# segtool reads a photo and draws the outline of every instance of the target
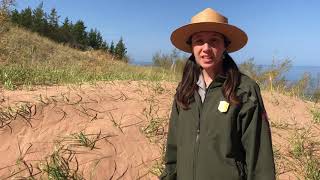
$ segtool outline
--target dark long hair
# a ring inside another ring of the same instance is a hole
[[[196,62],[194,55],[192,54],[187,61],[184,68],[183,73],[182,79],[178,86],[175,96],[177,103],[180,106],[184,109],[189,109],[190,100],[191,100],[194,94],[198,89],[197,83],[200,73],[202,69]],[[239,99],[236,95],[236,90],[240,80],[240,73],[238,68],[236,64],[232,58],[228,53],[224,53],[223,64],[222,63],[223,68],[223,72],[226,77],[226,79],[222,87],[223,94],[227,101],[234,105],[238,105],[240,103]]]

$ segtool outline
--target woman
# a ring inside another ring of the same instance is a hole
[[[240,29],[228,23],[227,19],[212,9],[208,8],[193,17],[190,24],[180,27],[172,33],[171,40],[174,46],[183,51],[192,53],[185,66],[182,79],[178,86],[174,99],[170,120],[165,158],[165,169],[160,178],[166,180],[238,180],[242,179],[255,180],[275,180],[275,170],[269,125],[258,85],[250,78],[240,73],[234,61],[228,53],[241,49],[247,43],[247,35]]]

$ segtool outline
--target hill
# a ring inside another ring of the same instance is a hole
[[[86,179],[101,179],[101,177],[116,179],[120,177],[124,179],[155,179],[161,168],[161,161],[171,103],[176,84],[174,83],[138,81],[112,81],[110,82],[101,82],[94,85],[41,87],[33,91],[20,90],[14,91],[2,90],[1,107],[1,125],[0,139],[2,143],[0,151],[0,177],[4,178],[11,177],[46,177],[56,171],[67,176],[80,176]],[[263,92],[263,96],[271,125],[274,149],[279,179],[294,179],[313,176],[317,169],[316,165],[319,161],[319,144],[320,124],[315,124],[310,110],[314,107],[313,103],[275,93]]]
[[[0,80],[5,88],[14,89],[24,87],[31,87],[35,85],[72,84],[80,84],[84,82],[92,82],[108,80],[159,80],[167,80],[171,81],[176,79],[177,77],[169,71],[161,68],[153,67],[151,68],[135,66],[131,66],[126,63],[114,59],[108,54],[102,51],[81,51],[71,48],[66,45],[56,43],[51,41],[36,34],[14,26],[11,26],[8,31],[4,32],[0,39]]]
[[[138,67],[112,60],[108,55],[96,51],[84,52],[72,49],[65,45],[58,44],[35,34],[16,27],[11,27],[0,39],[0,80],[1,84],[0,107],[0,171],[0,179],[60,179],[156,179],[162,169],[163,144],[165,140],[172,99],[177,85],[177,76],[169,71],[152,67]],[[320,142],[319,105],[275,92],[262,91],[271,126],[274,151],[277,167],[277,175],[279,179],[319,179]]]

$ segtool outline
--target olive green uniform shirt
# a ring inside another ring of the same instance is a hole
[[[266,115],[259,87],[254,81],[241,73],[240,83],[236,92],[241,101],[240,105],[229,105],[225,112],[219,108],[219,104],[225,104],[226,100],[223,95],[222,90],[222,86],[226,78],[222,76],[217,76],[215,80],[206,89],[203,100],[198,90],[190,100],[189,109],[184,109],[178,106],[175,99],[174,99],[170,118],[165,158],[165,169],[159,179],[166,180],[241,180],[245,179],[250,180],[275,180],[275,168],[272,147],[269,123]]]

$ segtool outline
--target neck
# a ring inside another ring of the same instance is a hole
[[[215,76],[214,74],[209,72],[204,69],[202,71],[203,78],[205,82],[207,88],[209,86],[213,80]]]
[[[221,73],[222,70],[220,69],[215,70],[211,69],[203,69],[202,72],[203,77],[206,85],[206,87],[208,87],[218,74]]]

